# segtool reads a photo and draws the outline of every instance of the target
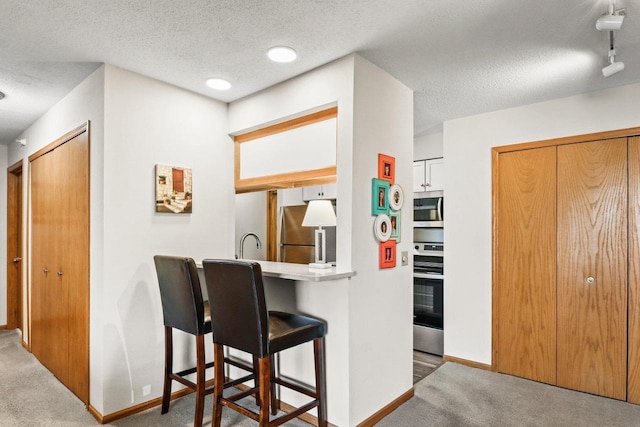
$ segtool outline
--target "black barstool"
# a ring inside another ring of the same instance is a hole
[[[213,393],[213,387],[210,383],[208,388],[205,382],[205,369],[214,366],[213,362],[205,363],[204,335],[212,331],[208,302],[203,301],[196,264],[191,258],[156,255],[154,259],[160,290],[164,318],[165,334],[165,357],[164,384],[161,414],[167,413],[169,409],[172,381],[177,381],[190,388],[196,392],[196,405],[194,419],[194,426],[199,427],[202,423],[205,395]],[[196,367],[173,373],[173,346],[172,333],[174,328],[196,336]],[[196,373],[196,379],[195,383],[184,377]]]
[[[324,352],[324,340],[326,325],[323,321],[296,314],[272,311],[268,312],[266,307],[261,268],[258,263],[232,260],[204,260],[203,265],[210,302],[214,349],[214,361],[224,360],[223,346],[228,346],[249,353],[258,358],[258,369],[256,387],[225,397],[222,393],[224,386],[224,363],[216,363],[214,372],[214,392],[213,427],[220,427],[223,404],[258,422],[262,426],[277,426],[303,414],[312,408],[317,407],[319,427],[326,427],[326,396]],[[310,389],[275,376],[272,359],[275,353],[313,340],[316,388]],[[278,384],[311,397],[312,401],[284,415],[270,420],[269,412],[276,413],[277,405],[272,384]],[[256,394],[260,408],[259,414],[237,403],[240,398]]]

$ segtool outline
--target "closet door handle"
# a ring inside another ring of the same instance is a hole
[[[46,275],[49,271],[46,267],[43,269],[43,271]]]
[[[590,276],[591,277],[587,277],[585,281],[587,284],[591,285],[595,283],[595,278]]]
[[[62,271],[58,271],[57,274],[59,277],[63,275],[63,272]]]

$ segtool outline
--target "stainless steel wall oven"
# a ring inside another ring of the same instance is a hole
[[[414,342],[414,349],[438,355],[442,355],[444,351],[444,335],[443,331],[444,323],[444,305],[443,244],[439,242],[414,242],[414,299],[413,304],[414,324],[413,328]]]

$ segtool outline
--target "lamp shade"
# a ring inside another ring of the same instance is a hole
[[[312,227],[317,226],[336,226],[336,215],[330,200],[313,200],[309,202],[303,219],[302,226],[308,226]]]

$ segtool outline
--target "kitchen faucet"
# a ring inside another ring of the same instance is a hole
[[[239,248],[239,257],[237,256],[236,255],[236,259],[243,259],[243,248],[245,240],[248,236],[253,236],[256,240],[258,250],[259,249],[261,249],[262,245],[260,240],[258,236],[254,233],[245,233],[241,238]]]

